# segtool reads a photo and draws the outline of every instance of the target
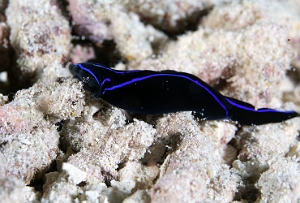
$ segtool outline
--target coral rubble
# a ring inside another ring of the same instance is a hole
[[[99,60],[99,56],[117,69],[166,70],[184,71],[195,75],[216,88],[225,95],[251,103],[257,108],[268,107],[300,111],[300,2],[295,0],[284,1],[276,0],[270,2],[249,0],[244,1],[208,0],[143,0],[71,0],[65,1],[37,0],[0,0],[0,195],[2,202],[84,202],[88,203],[107,202],[246,202],[300,202],[300,185],[300,145],[299,141],[300,119],[296,118],[280,123],[257,126],[240,126],[228,121],[200,121],[194,118],[190,112],[180,112],[162,115],[136,115],[113,106],[100,99],[92,98],[81,82],[72,78],[67,68],[67,62],[76,63]]]

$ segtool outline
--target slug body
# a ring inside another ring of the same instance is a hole
[[[85,63],[75,65],[71,64],[69,68],[72,74],[84,83],[85,88],[89,90],[94,97],[103,99],[114,106],[133,112],[141,114],[156,114],[169,113],[179,111],[193,111],[195,116],[205,120],[227,119],[239,122],[240,124],[251,125],[257,125],[269,123],[280,122],[300,115],[296,112],[292,111],[280,111],[266,108],[255,110],[254,106],[245,102],[224,96],[219,92],[211,87],[203,81],[195,76],[187,73],[168,70],[158,72],[146,70],[141,71],[137,70],[125,71],[120,71],[109,68],[99,64]]]

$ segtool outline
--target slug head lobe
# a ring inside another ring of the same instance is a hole
[[[92,68],[93,67],[84,66],[81,64],[70,64],[69,67],[69,69],[73,76],[83,82],[84,86],[84,88],[91,92],[93,96],[93,97],[97,98],[101,96],[102,90],[101,86],[95,73],[93,73]]]

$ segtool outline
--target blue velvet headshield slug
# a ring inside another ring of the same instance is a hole
[[[259,125],[268,123],[281,122],[299,116],[298,112],[292,111],[280,111],[273,109],[266,108],[255,110],[254,106],[245,102],[224,96],[200,79],[193,75],[187,73],[168,70],[158,72],[146,70],[141,71],[137,70],[120,71],[109,68],[99,64],[84,63],[74,65],[72,64],[68,67],[73,75],[83,82],[85,88],[89,90],[95,98],[101,98],[115,106],[133,112],[143,114],[156,114],[169,113],[179,111],[193,111],[195,116],[205,120],[226,119],[236,121],[240,124],[251,125]]]

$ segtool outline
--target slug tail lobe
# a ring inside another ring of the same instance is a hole
[[[261,125],[271,123],[275,123],[282,122],[286,120],[300,116],[297,112],[293,111],[281,111],[273,109],[267,108],[261,108],[256,110],[252,105],[244,105],[247,104],[247,103],[234,99],[226,97],[226,99],[232,106],[230,110],[232,115],[231,120],[236,121],[240,124],[245,125]]]

